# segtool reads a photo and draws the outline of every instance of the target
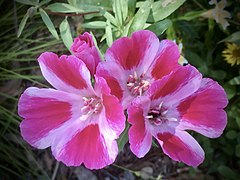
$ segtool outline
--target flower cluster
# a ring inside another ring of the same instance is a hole
[[[138,157],[143,157],[150,150],[153,137],[157,140],[164,153],[174,160],[183,162],[194,167],[198,166],[204,159],[204,152],[198,143],[186,130],[193,130],[211,138],[220,137],[226,125],[226,114],[223,109],[227,104],[226,94],[221,86],[216,82],[208,78],[203,78],[200,72],[191,65],[181,66],[178,62],[180,55],[178,47],[174,42],[167,40],[160,41],[151,31],[141,30],[133,33],[131,37],[124,37],[115,41],[105,54],[105,61],[101,61],[100,56],[89,33],[85,33],[74,40],[71,50],[74,54],[69,56],[65,55],[58,57],[55,53],[45,52],[38,59],[43,76],[56,89],[41,89],[33,87],[28,88],[20,97],[18,111],[23,120],[20,125],[21,133],[24,139],[33,146],[41,149],[51,147],[53,155],[58,160],[69,166],[78,166],[83,164],[90,169],[99,169],[113,163],[118,153],[118,148],[116,140],[124,130],[126,118],[124,114],[125,109],[128,114],[128,121],[131,126],[128,134],[131,151]],[[91,80],[95,80],[93,88]]]

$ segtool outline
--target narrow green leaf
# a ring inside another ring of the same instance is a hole
[[[130,126],[127,122],[125,129],[122,133],[117,141],[119,150],[120,153],[123,149],[128,140],[128,131]]]
[[[110,47],[112,45],[113,41],[112,28],[110,22],[107,20],[105,31],[106,33],[106,41],[108,46]]]
[[[52,1],[50,0],[42,0],[39,4],[40,8],[43,4],[44,5],[48,3]]]
[[[101,14],[109,21],[114,25],[117,27],[118,26],[117,21],[114,16],[113,16],[108,12],[105,10],[100,12],[102,13]]]
[[[201,11],[203,10],[199,11],[193,11],[185,13],[183,16],[177,17],[178,20],[184,20],[189,21],[197,18],[201,16],[205,11]]]
[[[106,22],[104,21],[92,21],[94,22],[90,22],[82,24],[82,27],[92,29],[105,29],[106,25]]]
[[[182,5],[186,0],[178,0],[170,2],[166,4],[165,2],[167,2],[164,0],[161,0],[154,2],[152,8],[152,15],[151,13],[150,19],[151,21],[156,22],[162,20],[170,15]]]
[[[69,24],[67,20],[67,18],[65,18],[60,25],[60,34],[63,41],[65,45],[68,49],[70,52],[70,48],[73,43],[73,40]]]
[[[146,0],[139,9],[135,15],[132,23],[129,30],[129,35],[133,32],[137,30],[143,29],[148,18],[150,11],[153,1],[154,0]]]
[[[147,28],[148,30],[152,31],[158,36],[164,33],[167,29],[169,27],[172,25],[172,21],[168,19],[164,19],[166,20],[163,20],[159,22],[157,22],[153,24]]]
[[[238,31],[232,34],[226,38],[222,40],[219,42],[217,43],[228,42],[232,42],[239,43],[240,41],[240,31]]]
[[[121,6],[121,10],[122,14],[123,22],[125,21],[128,15],[128,1],[126,0],[119,0]]]
[[[113,0],[113,11],[118,22],[119,26],[122,26],[123,22],[122,14],[120,0]]]
[[[15,0],[15,1],[20,3],[23,4],[30,5],[34,5],[32,6],[38,5],[38,2],[35,0]]]
[[[136,0],[128,0],[128,13],[131,17],[135,14],[136,6]]]
[[[39,9],[40,13],[40,14],[42,18],[42,19],[47,27],[48,29],[51,33],[56,39],[59,39],[59,37],[55,28],[51,20],[46,12],[41,8]]]
[[[240,85],[240,76],[236,76],[238,77],[235,77],[229,81],[229,84],[232,85]]]
[[[51,4],[46,8],[54,12],[70,13],[80,13],[84,12],[84,10],[79,8],[77,8],[69,4],[63,3],[53,3],[55,4]]]
[[[239,179],[239,175],[230,168],[224,165],[220,165],[222,166],[218,167],[218,172],[223,176],[228,179]]]
[[[24,16],[20,23],[17,35],[17,37],[21,37],[20,36],[24,28],[29,17],[29,13],[27,12]]]

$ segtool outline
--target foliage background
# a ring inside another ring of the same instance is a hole
[[[0,0],[1,13],[0,18],[0,74],[0,179],[81,179],[85,178],[100,179],[108,178],[113,179],[166,179],[171,178],[182,179],[186,178],[199,179],[240,179],[240,96],[239,89],[240,81],[239,66],[232,66],[226,63],[221,53],[226,47],[226,42],[240,43],[240,0],[229,0],[225,9],[231,13],[231,17],[228,21],[230,25],[225,30],[212,19],[202,17],[202,13],[214,8],[204,0],[147,0],[143,1],[127,0],[58,0],[14,0],[8,1]],[[193,134],[205,150],[206,156],[204,163],[196,169],[172,161],[162,153],[155,145],[144,159],[137,159],[129,150],[128,144],[125,145],[127,133],[123,133],[119,141],[120,153],[114,164],[101,170],[95,171],[89,171],[83,167],[71,168],[66,167],[61,163],[57,163],[52,156],[50,150],[37,150],[31,147],[20,137],[19,126],[21,119],[17,114],[17,105],[19,96],[28,86],[49,87],[40,72],[36,59],[43,51],[51,51],[60,54],[71,54],[68,50],[72,42],[72,37],[75,37],[85,31],[91,31],[95,36],[102,55],[115,39],[126,36],[139,29],[149,29],[156,33],[160,39],[168,38],[174,40],[178,43],[182,43],[183,47],[182,55],[187,59],[189,63],[197,67],[206,77],[210,77],[219,82],[228,94],[229,104],[226,109],[228,116],[228,124],[222,136],[217,139],[209,139],[197,134]],[[167,3],[166,7],[162,7],[163,2]]]

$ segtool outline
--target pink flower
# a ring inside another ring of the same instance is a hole
[[[90,72],[92,76],[95,74],[97,65],[101,60],[101,58],[95,45],[93,40],[92,35],[87,32],[86,31],[83,35],[79,35],[79,37],[75,38],[73,43],[71,47],[71,50],[75,56],[76,56],[85,63]]]
[[[174,42],[168,40],[164,40],[159,43],[159,41],[156,35],[150,31],[144,30],[139,30],[141,31],[134,32],[130,38],[126,37],[121,38],[115,41],[112,45],[107,51],[105,56],[106,62],[99,63],[96,74],[100,76],[105,78],[109,86],[112,94],[119,98],[123,104],[124,108],[127,108],[132,100],[136,97],[145,93],[154,80],[160,79],[171,72],[179,67],[178,61],[180,54],[178,47]]]
[[[129,139],[131,151],[138,157],[143,157],[149,150],[151,146],[153,137],[158,141],[164,153],[174,160],[183,162],[194,167],[199,165],[204,159],[204,152],[195,139],[184,130],[193,130],[206,136],[212,138],[220,137],[226,125],[227,121],[226,113],[223,109],[227,104],[227,100],[226,95],[222,87],[216,82],[207,78],[202,78],[201,74],[193,67],[189,65],[188,66],[179,68],[165,77],[154,82],[149,88],[145,96],[143,96],[136,98],[128,109],[128,120],[131,125],[129,132]]]
[[[88,169],[98,169],[113,163],[118,153],[118,148],[116,140],[125,127],[125,117],[121,106],[118,99],[110,94],[110,90],[105,80],[100,77],[95,76],[95,86],[93,90],[90,79],[90,74],[84,63],[74,56],[62,56],[59,58],[55,53],[45,52],[38,59],[43,75],[50,84],[57,89],[46,88],[41,89],[33,87],[28,88],[22,95],[19,101],[18,113],[24,120],[20,123],[21,134],[26,141],[33,146],[42,149],[51,146],[52,152],[56,159],[69,166],[78,166],[83,163]]]

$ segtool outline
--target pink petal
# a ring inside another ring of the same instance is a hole
[[[174,70],[180,67],[180,66],[178,63],[178,61],[180,57],[180,53],[177,45],[173,41],[167,40],[163,40],[160,42],[159,49],[157,55],[155,59],[156,62],[153,63],[151,69],[151,76],[156,79],[160,79],[164,76],[169,74]]]
[[[136,98],[132,105],[128,108],[128,120],[131,125],[132,125],[129,130],[129,138],[130,148],[133,153],[138,157],[140,158],[145,156],[148,151],[150,150],[152,142],[152,136],[148,130],[146,129],[145,120],[145,116],[146,112],[144,112],[144,109],[148,109],[150,105],[150,100],[145,98],[146,97],[142,97],[140,98]]]
[[[119,65],[114,62],[100,62],[97,68],[97,73],[96,71],[97,76],[102,77],[105,79],[108,85],[111,90],[111,94],[115,96],[121,101],[123,97],[124,86],[127,86],[122,82],[125,82],[126,77],[124,70]]]
[[[201,85],[200,89],[191,96],[185,99],[179,104],[177,108],[179,112],[182,117],[180,127],[183,129],[189,129],[194,130],[208,137],[214,138],[220,136],[226,126],[227,122],[227,117],[226,113],[223,109],[227,104],[228,100],[223,88],[216,82],[210,79],[204,78]]]
[[[178,161],[186,163],[187,165],[195,167],[202,163],[204,159],[204,151],[195,139],[185,131],[177,131],[173,134],[169,132],[158,133],[156,137],[164,152],[166,154],[172,159],[176,161]]]
[[[183,67],[183,66],[179,68],[175,71],[168,75],[154,82],[150,87],[146,93],[150,96],[152,100],[160,99],[161,97],[161,101],[167,106],[170,106],[194,93],[199,87],[200,86],[202,77],[200,73],[193,66],[189,65]]]
[[[63,162],[65,164],[69,166],[79,166],[83,163],[87,168],[92,169],[99,169],[104,167],[113,163],[117,155],[117,142],[113,141],[108,142],[108,141],[100,132],[99,128],[97,124],[93,124],[88,126],[84,129],[76,134],[75,135],[69,142],[62,147],[60,151],[56,151],[58,150],[52,146],[53,153],[56,159]]]
[[[126,37],[121,38],[115,41],[109,49],[107,50],[106,55],[106,61],[114,61],[120,64],[125,70],[129,70],[135,68],[136,68],[138,65],[140,69],[144,69],[147,70],[156,55],[159,43],[159,41],[155,34],[150,31],[144,30],[139,30],[141,31],[134,32],[130,38]]]
[[[21,122],[20,127],[21,133],[23,137],[27,142],[33,146],[40,148],[45,148],[51,145],[54,136],[52,133],[67,122],[75,119],[80,116],[80,112],[75,110],[72,106],[74,106],[76,109],[81,108],[82,103],[80,99],[76,96],[63,92],[51,89],[28,88],[22,95],[20,98],[18,106],[18,114],[25,119]]]
[[[60,90],[64,91],[78,94],[84,91],[87,93],[90,91],[92,93],[92,89],[90,80],[90,76],[89,72],[84,63],[77,58],[73,56],[61,56],[60,58],[55,54],[50,52],[46,52],[42,54],[41,54],[39,58],[38,59],[42,73],[45,78],[51,85]]]
[[[110,94],[110,89],[108,86],[106,81],[102,77],[98,77],[96,75],[95,79],[96,81],[95,88],[97,93],[98,91],[100,95],[101,94],[103,102],[104,110],[105,110],[104,119],[106,119],[106,123],[108,127],[114,131],[114,134],[116,134],[116,138],[122,133],[125,127],[125,117],[123,108],[117,97],[114,96]],[[107,128],[105,127],[101,127],[101,122],[100,124],[100,128]]]

